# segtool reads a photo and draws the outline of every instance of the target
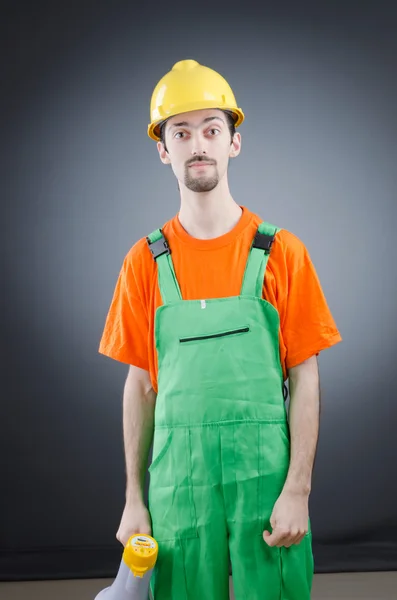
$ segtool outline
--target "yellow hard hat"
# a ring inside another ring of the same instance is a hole
[[[159,124],[171,117],[178,114],[201,109],[213,108],[230,111],[235,119],[235,127],[239,126],[244,120],[244,113],[237,105],[233,92],[226,80],[217,72],[205,66],[201,65],[196,60],[183,60],[176,63],[171,70],[157,84],[152,94],[150,110],[151,116],[151,122],[148,126],[148,136],[156,141],[160,141],[160,133]]]

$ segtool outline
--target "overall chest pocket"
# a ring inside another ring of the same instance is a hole
[[[162,427],[155,429],[153,445],[153,459],[149,469],[150,476],[149,495],[149,510],[152,521],[153,537],[159,541],[192,538],[198,538],[196,513],[193,496],[191,467],[190,428],[180,427],[172,428]]]
[[[210,340],[243,334],[248,333],[251,329],[247,326],[242,327],[213,333],[199,335],[195,336],[185,337],[179,339],[180,343],[188,343],[201,341]]]

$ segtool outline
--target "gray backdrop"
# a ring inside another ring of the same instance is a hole
[[[134,243],[173,216],[180,206],[175,175],[160,163],[154,142],[146,136],[150,97],[156,82],[179,60],[191,57],[225,75],[247,117],[241,128],[243,153],[230,164],[229,177],[233,197],[266,219],[298,235],[309,250],[344,342],[321,354],[322,420],[310,502],[316,572],[397,569],[396,436],[396,398],[394,393],[397,277],[394,232],[396,221],[397,99],[395,13],[380,1],[373,10],[358,3],[334,3],[328,8],[299,3],[269,9],[250,3],[155,5],[133,6],[131,2],[97,3],[82,0],[68,3],[5,3],[7,15],[3,21],[2,152],[1,179],[4,216],[1,222],[3,281],[1,320],[2,329],[0,575],[1,579],[18,579],[114,576],[121,556],[121,546],[115,537],[124,505],[125,481],[122,433],[122,391],[128,367],[98,354],[98,344],[123,258]]]

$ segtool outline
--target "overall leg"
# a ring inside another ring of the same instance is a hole
[[[258,532],[257,524],[250,523],[234,529],[229,541],[232,566],[233,583],[236,600],[310,600],[313,575],[313,559],[311,543],[311,533],[308,533],[298,545],[293,545],[288,548],[269,547]]]
[[[222,487],[219,481],[220,460],[217,453],[219,436],[217,427],[175,428],[170,436],[165,430],[162,434],[160,457],[151,470],[151,484],[149,490],[149,503],[152,520],[152,532],[159,545],[159,552],[151,582],[151,587],[154,600],[229,600],[229,559]]]
[[[286,547],[269,547],[264,540],[262,534],[265,529],[271,531],[270,518],[276,501],[282,491],[288,470],[289,460],[289,441],[282,423],[253,425],[249,439],[253,442],[251,448],[247,447],[246,436],[239,436],[239,443],[235,445],[235,458],[237,466],[246,463],[245,455],[256,461],[259,475],[255,478],[246,475],[254,472],[254,462],[247,466],[245,476],[242,469],[237,469],[236,511],[230,524],[230,535],[229,544],[232,567],[233,582],[236,600],[309,600],[311,590],[314,566],[311,545],[311,530],[299,544]]]
[[[159,553],[151,581],[151,589],[154,600],[229,600],[229,559],[226,535],[215,528],[200,529],[198,538],[192,539],[182,539],[170,541],[159,542]]]

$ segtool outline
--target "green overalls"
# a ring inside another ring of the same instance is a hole
[[[264,529],[271,531],[270,518],[275,503],[282,490],[288,472],[290,456],[290,439],[279,350],[279,316],[275,307],[262,298],[264,277],[272,241],[279,228],[263,221],[258,229],[249,254],[240,296],[215,299],[182,300],[168,245],[159,228],[148,237],[149,248],[157,262],[159,283],[163,304],[157,310],[155,317],[155,339],[158,356],[158,392],[156,405],[152,463],[150,467],[149,504],[153,535],[159,544],[159,555],[151,580],[151,590],[155,600],[227,600],[229,596],[229,557],[232,565],[233,584],[236,600],[309,600],[314,566],[309,518],[307,534],[299,544],[288,547],[269,547],[262,538]]]

